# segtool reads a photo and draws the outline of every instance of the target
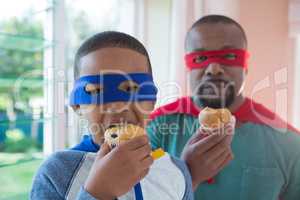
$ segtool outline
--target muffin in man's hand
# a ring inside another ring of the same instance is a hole
[[[227,108],[214,109],[212,108],[206,107],[200,112],[198,117],[201,128],[206,134],[213,134],[211,133],[220,134],[233,134],[235,125],[235,118]]]

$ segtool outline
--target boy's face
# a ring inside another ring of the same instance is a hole
[[[99,143],[103,142],[103,137],[105,129],[114,124],[119,123],[130,123],[144,127],[147,122],[149,113],[154,109],[154,102],[150,101],[144,101],[140,102],[115,102],[98,105],[81,105],[75,109],[80,109],[80,113],[82,113],[83,117],[89,121],[89,130],[94,136],[95,142]],[[143,55],[135,51],[124,48],[110,47],[108,48],[103,48],[92,52],[81,58],[80,63],[80,76],[95,75],[110,73],[122,73],[126,74],[131,73],[149,73],[149,68],[146,56]],[[93,89],[98,89],[91,84],[88,91],[93,93]]]

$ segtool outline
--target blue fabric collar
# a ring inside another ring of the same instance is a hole
[[[98,144],[94,143],[92,136],[90,134],[88,135],[84,135],[80,143],[71,148],[73,150],[83,151],[88,152],[97,152],[100,148],[100,146]]]

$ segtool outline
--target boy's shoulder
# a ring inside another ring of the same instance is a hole
[[[61,170],[68,171],[70,174],[78,168],[81,162],[82,162],[86,155],[86,152],[79,151],[75,150],[62,150],[64,151],[59,151],[52,154],[44,161],[40,168],[40,170],[46,170],[48,174],[49,173],[56,172],[59,170]]]
[[[61,151],[53,154],[42,164],[36,177],[34,190],[38,190],[45,188],[53,188],[53,192],[66,199],[75,199],[89,174],[89,172],[93,164],[96,157],[96,153],[91,153],[79,151],[67,150],[69,151]],[[149,199],[153,199],[153,194],[171,197],[170,199],[192,199],[193,194],[192,192],[191,177],[187,167],[183,161],[172,157],[165,153],[165,155],[155,161],[146,177],[141,182],[143,193]],[[124,197],[119,199],[132,199]],[[38,192],[36,191],[33,194]]]
[[[71,196],[76,194],[80,191],[80,187],[84,182],[86,178],[94,160],[94,153],[89,153],[80,151],[68,150],[56,152],[51,155],[43,162],[38,171],[34,179],[33,190],[42,190],[44,186],[48,186],[52,188],[58,195],[67,199]],[[76,190],[76,192],[73,191]]]

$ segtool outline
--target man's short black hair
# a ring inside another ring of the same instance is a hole
[[[245,43],[247,47],[247,39],[246,34],[244,30],[240,24],[234,20],[226,16],[220,15],[207,15],[203,17],[202,17],[195,22],[194,22],[192,26],[188,32],[189,32],[196,27],[197,27],[203,24],[215,24],[219,23],[228,24],[234,25],[239,28],[242,34],[242,36],[245,42]],[[187,44],[188,35],[186,38],[186,42],[185,47]]]
[[[83,42],[83,43],[79,48],[75,56],[74,69],[74,77],[75,79],[79,78],[80,74],[80,59],[86,55],[94,51],[104,48],[113,47],[117,47],[129,49],[133,50],[147,57],[147,59],[149,67],[149,72],[152,73],[152,70],[149,56],[147,51],[143,44],[140,42],[135,38],[127,34],[121,32],[113,31],[106,31],[94,35]]]

